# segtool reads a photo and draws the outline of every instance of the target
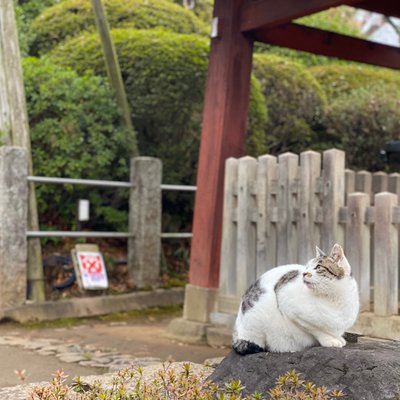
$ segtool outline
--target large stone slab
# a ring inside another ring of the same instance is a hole
[[[378,341],[369,343],[349,344],[343,348],[335,348],[313,347],[302,352],[290,353],[260,353],[243,356],[238,355],[233,351],[223,360],[210,377],[215,383],[222,384],[238,378],[246,388],[244,392],[248,394],[257,391],[265,394],[275,386],[276,379],[287,372],[294,369],[301,374],[302,379],[310,380],[319,386],[323,385],[330,389],[340,389],[347,395],[346,399],[363,400],[395,400],[400,398],[400,342],[383,343]]]

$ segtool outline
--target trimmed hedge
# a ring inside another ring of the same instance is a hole
[[[400,91],[400,75],[398,71],[361,65],[352,64],[347,65],[341,64],[330,64],[332,65],[316,66],[309,69],[310,72],[320,84],[323,88],[329,99],[334,100],[339,96],[350,94],[354,90],[364,88],[373,90],[374,87],[385,87],[390,91]]]
[[[262,91],[264,95],[268,111],[269,121],[267,128],[267,146],[270,153],[277,154],[288,151],[301,152],[314,144],[317,139],[317,134],[316,130],[322,119],[326,105],[326,100],[323,92],[319,84],[305,68],[300,64],[287,59],[276,56],[264,54],[255,54],[253,62],[253,72],[260,82]]]
[[[400,96],[395,96],[383,87],[373,90],[361,88],[336,99],[328,109],[325,122],[327,136],[324,142],[346,150],[346,160],[349,168],[364,169],[374,171],[388,168],[380,159],[379,153],[386,141],[399,138],[400,126]]]
[[[111,28],[124,28],[147,29],[158,28],[180,33],[207,35],[209,27],[192,12],[168,0],[103,0],[107,13],[108,20]],[[40,55],[46,53],[65,39],[78,36],[83,31],[88,30],[92,31],[96,28],[90,0],[66,0],[47,9],[32,22],[30,30],[30,55]]]
[[[33,58],[23,59],[23,68],[32,146],[33,167],[35,175],[113,180],[129,180],[129,159],[134,156],[135,138],[119,127],[119,115],[107,80],[91,75],[78,76],[76,72]],[[126,212],[128,205],[127,193],[119,191],[66,185],[37,185],[37,191],[39,210],[41,216],[47,225],[55,224],[59,228],[74,226],[76,219],[76,202],[78,198],[89,198],[96,221],[90,224],[98,228],[112,230],[117,229],[126,230]]]
[[[174,184],[195,184],[201,127],[204,93],[208,62],[209,42],[200,36],[177,34],[165,31],[114,29],[112,33],[118,55],[135,126],[140,154],[160,158],[163,163],[163,182]],[[49,53],[48,57],[52,62],[72,67],[82,74],[88,69],[92,69],[96,74],[106,76],[98,35],[86,33],[78,37],[62,44]],[[258,155],[265,152],[265,130],[267,119],[264,99],[257,80],[253,77],[251,89],[247,144],[248,153]],[[186,228],[192,216],[191,200],[181,194],[174,192],[168,192],[164,195],[165,223],[171,231]],[[175,213],[176,217],[170,218]]]
[[[132,113],[133,122],[138,134],[139,150],[141,154],[161,158],[164,166],[164,183],[194,183],[201,125],[204,91],[208,60],[208,41],[198,36],[176,34],[164,31],[118,29],[112,31],[114,41],[117,51]],[[48,56],[52,62],[71,67],[82,74],[89,68],[101,76],[106,74],[99,41],[97,35],[86,33],[54,49]],[[263,98],[253,78],[249,131],[252,154],[259,154],[266,150],[263,140],[266,117],[263,107]]]

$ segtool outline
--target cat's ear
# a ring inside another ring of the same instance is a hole
[[[342,267],[344,271],[345,275],[351,275],[351,267],[347,259],[344,254],[343,248],[338,244],[335,244],[332,249],[330,256],[330,257]]]
[[[336,263],[340,264],[344,257],[344,253],[342,247],[338,244],[336,243],[333,247],[330,256]]]
[[[321,256],[326,256],[326,255],[317,245],[316,248],[316,258],[323,257]]]

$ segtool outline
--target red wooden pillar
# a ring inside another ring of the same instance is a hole
[[[195,203],[189,278],[189,288],[217,288],[219,281],[219,264],[220,260],[222,211],[224,171],[225,160],[229,157],[238,157],[243,155],[245,150],[245,140],[252,57],[253,40],[240,32],[240,10],[243,0],[215,0],[214,11],[214,17],[218,18],[218,30],[217,37],[212,38],[203,116],[202,130],[197,180],[197,189]],[[190,319],[194,319],[187,308],[188,292],[188,287],[186,293],[184,316]]]

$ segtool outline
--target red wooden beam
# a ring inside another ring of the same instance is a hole
[[[357,4],[357,8],[361,8],[370,11],[376,12],[387,16],[391,16],[395,17],[400,18],[400,4],[399,0],[367,0]]]
[[[219,283],[219,270],[221,242],[224,170],[225,160],[229,157],[239,157],[243,155],[245,150],[245,138],[252,58],[253,39],[240,33],[240,10],[243,0],[215,0],[214,15],[222,23],[216,24],[219,28],[211,42],[210,57],[204,104],[201,140],[197,179],[197,188],[195,202],[189,277],[189,283],[196,286],[208,288],[217,288]]]
[[[255,40],[265,43],[304,51],[316,54],[375,65],[385,67],[396,69],[400,69],[400,48],[376,43],[314,28],[304,26],[298,24],[291,23],[269,29],[258,29],[253,32]]]
[[[268,27],[277,26],[289,22],[294,19],[298,18],[334,7],[342,5],[354,5],[362,0],[246,0],[241,11],[241,22],[240,27],[241,31],[249,31],[263,27]]]

